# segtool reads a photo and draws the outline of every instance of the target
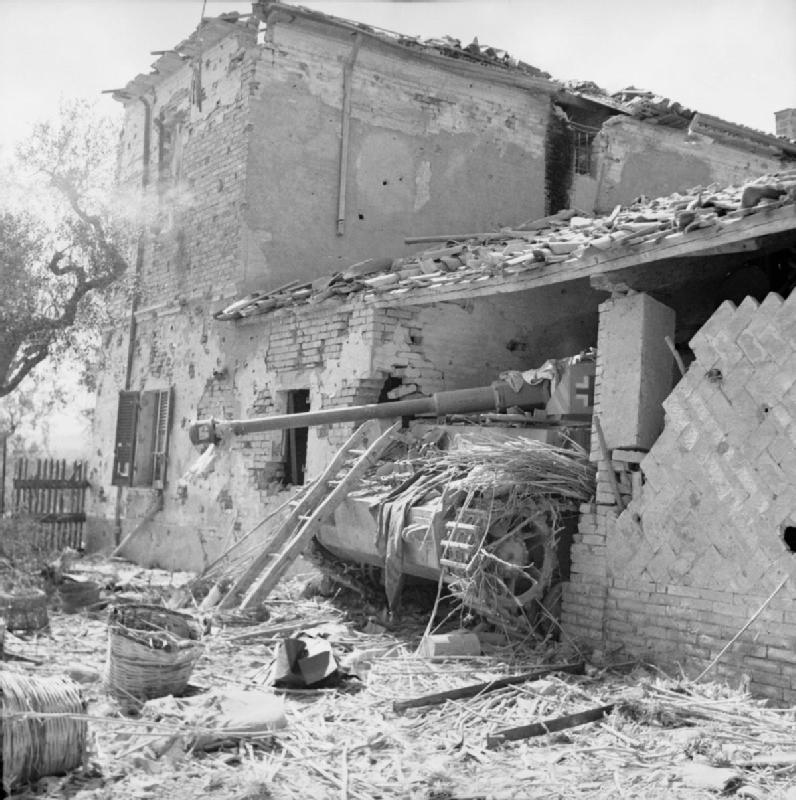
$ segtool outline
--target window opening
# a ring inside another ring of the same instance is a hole
[[[285,464],[285,484],[303,485],[305,481],[305,474],[307,457],[308,427],[286,429],[284,442]],[[290,414],[306,412],[310,410],[310,394],[308,389],[287,391],[287,405],[286,412]]]
[[[112,480],[112,484],[118,486],[149,486],[162,489],[165,485],[169,431],[171,422],[172,389],[139,392],[135,391],[121,391],[119,395]]]
[[[595,137],[599,131],[595,129],[572,123],[573,132],[574,154],[574,170],[576,174],[587,175],[592,175],[592,150]]]

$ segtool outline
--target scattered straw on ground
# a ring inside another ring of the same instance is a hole
[[[626,664],[624,672],[588,667],[586,675],[554,675],[471,698],[395,713],[392,702],[516,673],[576,657],[558,647],[530,648],[491,647],[489,655],[432,661],[414,656],[426,619],[417,609],[394,631],[365,623],[364,611],[321,599],[298,599],[300,586],[294,581],[269,601],[270,620],[255,626],[230,625],[212,630],[191,681],[197,690],[261,686],[277,645],[269,629],[281,623],[317,624],[333,643],[336,657],[359,676],[334,689],[295,691],[284,694],[288,727],[262,737],[247,736],[208,753],[186,749],[197,729],[166,713],[124,717],[90,672],[103,670],[107,643],[105,615],[51,613],[50,632],[10,639],[9,650],[42,663],[6,662],[2,668],[41,674],[63,674],[79,664],[85,673],[91,745],[86,767],[69,776],[45,778],[18,797],[112,798],[118,800],[157,798],[278,799],[471,798],[714,798],[718,791],[689,785],[689,770],[698,765],[729,768],[728,793],[747,798],[794,798],[788,792],[796,777],[796,720],[793,709],[775,710],[737,690],[715,682],[695,685],[667,678],[652,668]],[[616,709],[600,721],[556,733],[488,748],[487,735],[509,728],[613,703]]]

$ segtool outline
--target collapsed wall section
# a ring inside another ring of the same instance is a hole
[[[625,116],[616,116],[605,122],[594,144],[598,164],[595,213],[608,213],[617,203],[628,204],[640,196],[657,197],[685,191],[699,185],[707,186],[713,183],[723,186],[741,183],[750,178],[777,171],[782,168],[782,159],[762,152],[755,148],[732,147],[702,135],[692,134],[685,129],[658,125]]]
[[[613,499],[605,464],[601,464],[596,507],[584,507],[580,534],[573,549],[573,579],[565,595],[564,624],[570,635],[611,653],[642,657],[693,676],[705,668],[768,600],[767,606],[722,657],[711,674],[727,680],[750,680],[751,691],[779,703],[796,701],[796,615],[792,610],[796,589],[796,506],[792,489],[796,475],[796,294],[784,301],[772,293],[760,304],[748,297],[738,308],[726,301],[690,341],[696,359],[664,403],[666,427],[640,462],[645,482],[620,515]],[[614,449],[612,470],[620,466]]]
[[[180,65],[160,76],[152,89],[125,101],[125,117],[120,144],[119,180],[122,210],[132,222],[148,231],[146,250],[138,278],[139,308],[160,304],[175,297],[232,296],[240,276],[241,214],[245,197],[244,189],[249,120],[247,87],[252,65],[244,56],[254,41],[255,32],[231,24],[227,33],[223,23],[213,22],[223,30],[214,34],[214,45],[195,51],[195,59],[184,61],[173,55]]]
[[[671,309],[644,293],[633,293],[628,295],[610,299],[600,304],[595,375],[594,417],[599,423],[603,440],[608,448],[624,448],[634,452],[652,445],[663,426],[664,413],[661,404],[671,389],[673,378],[673,362],[665,343],[665,337],[674,335],[675,314]],[[592,433],[591,460],[598,465],[595,502],[581,506],[578,530],[573,540],[571,577],[564,593],[564,621],[568,634],[596,646],[603,645],[607,590],[610,580],[606,549],[614,528],[618,511],[615,490],[607,473],[614,467],[605,457],[595,423]],[[627,492],[631,487],[620,487]]]

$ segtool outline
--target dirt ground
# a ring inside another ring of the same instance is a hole
[[[737,688],[707,681],[695,686],[642,664],[599,665],[590,663],[590,654],[559,643],[484,644],[482,655],[429,659],[415,654],[429,618],[428,596],[410,596],[400,619],[389,621],[378,604],[344,589],[332,597],[306,596],[307,575],[294,575],[267,601],[268,618],[262,621],[216,618],[204,640],[204,651],[191,676],[188,698],[151,700],[137,714],[124,713],[107,692],[104,680],[108,636],[107,609],[64,614],[52,594],[49,627],[37,633],[7,635],[3,671],[37,675],[72,675],[80,680],[88,705],[88,748],[84,765],[65,776],[45,777],[11,796],[19,798],[194,799],[425,798],[429,800],[535,798],[696,798],[726,796],[796,800],[796,710],[772,709]],[[271,690],[267,674],[283,631],[308,629],[329,641],[338,663],[349,676],[330,688]],[[96,560],[83,566],[108,579],[104,595],[113,602],[173,600],[190,576],[140,569],[127,563]],[[287,724],[282,729],[263,732],[219,730],[206,698],[217,698],[232,689],[259,690]],[[393,702],[584,658],[584,674],[556,673],[472,697],[396,712]],[[613,709],[597,721],[516,741],[494,741],[496,731],[608,705]],[[448,629],[470,621],[454,613],[446,624]],[[197,702],[207,715],[196,717]]]

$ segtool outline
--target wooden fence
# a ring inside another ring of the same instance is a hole
[[[34,463],[23,459],[16,462],[13,483],[13,513],[30,517],[41,525],[42,537],[41,546],[56,548],[71,547],[79,550],[83,545],[85,519],[85,498],[88,485],[85,462],[77,461],[68,466],[66,460],[50,459],[37,459]]]

